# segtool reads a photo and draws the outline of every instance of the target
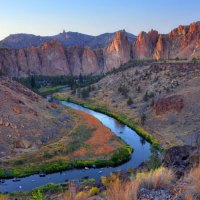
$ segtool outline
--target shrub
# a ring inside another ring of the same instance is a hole
[[[92,196],[93,196],[99,193],[100,189],[99,191],[99,188],[95,187],[92,187],[89,191],[89,195]]]
[[[142,112],[141,119],[141,123],[143,126],[146,120],[146,115],[143,113]]]
[[[175,60],[178,61],[181,59],[178,57],[176,57]]]
[[[152,145],[151,150],[151,154],[149,164],[149,169],[154,170],[160,167],[161,167],[161,159],[160,159],[158,150],[154,147]]]
[[[129,160],[131,156],[132,150],[130,146],[125,146],[127,147],[122,147],[120,148],[112,155],[111,160],[115,166],[116,163],[117,164],[122,163]]]
[[[120,92],[123,96],[127,97],[129,91],[125,85],[120,85],[120,87],[118,88],[119,94]]]
[[[147,91],[143,97],[143,101],[148,101],[149,97],[148,93]]]
[[[131,98],[130,96],[127,102],[127,105],[132,105],[133,104],[133,100]]]
[[[43,196],[42,192],[38,189],[37,189],[32,192],[32,196],[31,199],[34,200],[43,200]]]
[[[81,191],[82,192],[78,192],[76,195],[76,200],[84,200],[88,199],[88,195],[87,192]]]
[[[139,94],[141,91],[141,87],[139,85],[136,89],[136,90]]]
[[[193,63],[196,63],[197,62],[197,58],[195,57],[193,57],[192,60]]]

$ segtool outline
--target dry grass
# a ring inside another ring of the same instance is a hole
[[[0,195],[0,200],[8,200],[8,196],[1,194]]]
[[[165,188],[171,184],[174,179],[174,176],[172,171],[168,169],[161,167],[160,168],[155,170],[147,173],[138,174],[138,178],[140,178],[141,182],[141,186],[146,187],[144,188],[152,189]]]
[[[122,182],[118,177],[111,185],[107,187],[106,198],[108,200],[128,200],[132,199],[137,200],[138,193],[138,189],[140,185],[140,181],[138,179],[132,180],[134,181]]]
[[[186,179],[188,182],[187,187],[186,185],[186,189],[190,195],[197,196],[195,195],[200,195],[200,163],[199,166],[191,170],[191,171],[186,178]]]
[[[193,200],[193,195],[189,194],[186,194],[185,196],[185,200]]]
[[[84,123],[90,128],[93,130],[94,130],[90,138],[86,141],[85,140],[85,144],[89,146],[91,148],[84,148],[78,149],[74,152],[73,153],[73,157],[80,157],[88,155],[101,156],[109,155],[115,151],[115,150],[124,145],[119,141],[118,141],[113,132],[102,124],[98,119],[88,114],[81,111],[77,111],[79,114],[79,116]],[[112,138],[116,138],[116,139],[111,141]]]
[[[138,173],[134,179],[133,177],[133,180],[125,182],[121,181],[118,177],[116,180],[110,180],[110,184],[107,180],[107,183],[104,177],[104,180],[103,178],[104,184],[107,188],[106,197],[106,199],[111,200],[128,200],[132,199],[137,200],[138,198],[138,193],[139,189],[143,187],[149,189],[153,189],[164,188],[170,185],[172,182],[174,178],[172,171],[162,167],[158,169],[157,170],[146,173]]]

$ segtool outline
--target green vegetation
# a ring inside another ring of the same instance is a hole
[[[64,101],[68,101],[74,103],[75,103],[89,109],[102,113],[114,118],[115,119],[122,123],[126,125],[138,133],[138,135],[142,136],[143,137],[149,142],[156,148],[159,150],[163,150],[162,149],[159,144],[157,140],[150,134],[146,132],[143,128],[139,126],[135,123],[126,118],[124,115],[119,115],[116,113],[110,111],[105,107],[101,106],[97,106],[89,104],[83,103],[77,100],[78,99],[69,98],[71,97],[65,98],[67,97],[62,97],[56,94],[54,94],[53,97],[54,98]]]
[[[49,88],[57,86],[61,86],[65,85],[70,87],[72,90],[77,88],[80,87],[85,87],[94,83],[98,82],[104,75],[105,74],[97,75],[91,75],[93,74],[82,76],[81,74],[78,76],[65,75],[59,76],[48,76],[36,75],[25,78],[15,78],[15,80],[19,82],[29,88],[37,92],[39,88]]]
[[[39,94],[44,94],[42,95],[46,94],[50,94],[56,92],[65,87],[67,86],[63,85],[57,85],[59,86],[49,87],[43,87],[38,89]]]
[[[100,191],[100,189],[96,187],[92,187],[89,191],[89,196],[93,196],[98,194]]]
[[[75,131],[73,131],[70,135],[72,139],[72,141],[67,145],[65,149],[65,153],[69,154],[70,153],[76,150],[82,148],[80,147],[84,147],[87,145],[84,142],[91,137],[92,133],[94,130],[88,128],[84,126],[82,126],[78,127]]]
[[[162,163],[161,162],[161,158],[159,157],[159,153],[156,149],[152,147],[151,150],[151,154],[150,159],[148,165],[148,166],[150,170],[154,170],[160,168]]]
[[[122,147],[114,152],[111,156],[111,160],[76,160],[69,162],[62,159],[52,162],[44,162],[40,164],[36,163],[28,163],[24,166],[17,165],[12,169],[0,169],[0,178],[4,178],[25,177],[33,174],[46,173],[52,173],[65,170],[76,168],[92,167],[95,165],[96,167],[115,166],[119,165],[129,160],[131,157],[133,150],[130,146],[126,145],[127,146]],[[80,136],[81,138],[86,137],[84,136]],[[73,149],[67,150],[70,151],[75,149]]]
[[[35,200],[46,199],[45,197],[46,195],[51,196],[52,194],[61,193],[65,192],[68,188],[68,184],[49,184],[42,186],[35,189],[31,191],[25,192],[21,192],[11,193],[6,197],[13,199],[28,199]]]
[[[42,192],[38,189],[36,191],[35,189],[32,193],[32,195],[31,200],[43,200],[43,196]]]

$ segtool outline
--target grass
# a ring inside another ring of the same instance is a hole
[[[67,86],[65,85],[59,85],[57,86],[51,87],[47,87],[39,88],[38,90],[39,94],[46,95],[46,94],[50,94],[56,92],[65,87]]]
[[[139,176],[137,178],[139,179],[142,186],[150,190],[154,189],[165,188],[169,185],[171,184],[174,179],[174,175],[172,171],[166,168],[162,167],[161,167],[157,169],[153,171],[153,170],[147,173],[142,173],[137,175]]]
[[[52,162],[47,162],[40,164],[36,163],[32,163],[28,164],[25,166],[16,166],[15,169],[0,169],[0,178],[4,178],[25,177],[33,174],[37,174],[42,172],[45,173],[52,173],[76,168],[93,167],[94,165],[98,168],[108,166],[116,166],[121,164],[129,160],[131,157],[133,150],[130,146],[127,145],[118,149],[112,154],[110,159],[106,160],[81,160],[69,161],[69,162],[62,159]]]
[[[186,178],[186,179],[188,183],[186,187],[187,193],[189,193],[185,195],[189,198],[188,199],[193,196],[194,198],[197,194],[198,195],[200,196],[200,163],[199,166],[191,170],[191,171]]]
[[[8,195],[0,194],[0,200],[8,200],[9,199]]]
[[[143,128],[139,126],[134,122],[129,120],[123,115],[122,114],[120,115],[114,112],[109,111],[106,107],[102,106],[98,106],[90,104],[84,103],[76,99],[75,99],[68,97],[63,97],[57,94],[55,94],[54,93],[53,98],[59,99],[58,100],[71,102],[82,106],[89,109],[105,114],[113,118],[126,125],[130,128],[137,132],[137,134],[143,137],[144,138],[153,145],[156,149],[161,150],[162,150],[161,146],[160,145],[156,139],[150,134],[143,129]]]
[[[68,154],[74,152],[76,150],[86,146],[85,141],[91,137],[94,130],[82,125],[82,126],[79,127],[74,131],[70,134],[72,139],[72,140],[66,147],[64,151]]]
[[[137,200],[138,198],[138,193],[141,188],[146,188],[151,190],[153,189],[164,188],[172,184],[172,182],[174,178],[172,171],[162,167],[158,169],[156,169],[156,170],[144,173],[140,173],[136,174],[136,176],[127,181],[123,181],[118,178],[120,177],[115,176],[107,177],[109,178],[104,177],[102,178],[102,182],[103,184],[106,188],[106,199],[109,200],[131,200],[129,199]]]
[[[6,196],[8,200],[9,199],[38,199],[36,200],[43,199],[47,199],[46,196],[50,196],[54,194],[61,193],[65,192],[68,188],[68,184],[48,184],[43,186],[42,186],[35,189],[31,191],[23,192],[21,192],[11,193]],[[0,199],[1,200],[1,197]]]
[[[107,185],[106,198],[108,200],[131,200],[129,199],[137,200],[138,193],[139,183],[137,180],[125,182],[121,181],[118,177],[113,183],[108,186]]]

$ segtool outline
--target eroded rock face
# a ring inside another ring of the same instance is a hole
[[[151,30],[151,31],[147,33],[145,32],[141,32],[137,38],[137,39],[134,45],[133,46],[133,57],[138,59],[151,58],[152,58],[153,52],[156,46],[156,44],[158,40],[159,35],[157,31]]]
[[[34,74],[39,75],[62,75],[69,74],[70,72],[68,63],[65,54],[65,52],[63,47],[60,43],[53,41],[46,43],[39,47],[33,47],[26,49],[13,50],[3,49],[0,50],[0,69],[2,69],[3,73],[4,73],[10,76],[21,77],[30,75]]]
[[[96,74],[102,72],[106,72],[118,67],[132,59],[155,59],[157,60],[162,59],[177,58],[175,57],[191,59],[194,57],[200,57],[200,22],[190,24],[189,26],[180,26],[172,31],[168,34],[160,34],[156,31],[152,29],[149,33],[143,32],[140,33],[134,42],[129,40],[125,31],[120,31],[116,33],[111,43],[105,48],[92,49],[91,47],[81,46],[67,47],[57,41],[51,41],[44,43],[40,46],[21,49],[0,49],[0,70],[7,75],[17,77],[23,77],[31,75],[47,75],[51,76],[60,75],[79,75],[80,73],[85,74]]]
[[[188,26],[180,26],[177,28],[171,31],[169,34],[160,36],[155,49],[154,51],[153,58],[157,59],[166,58],[173,58],[178,57],[183,58],[187,58],[191,59],[193,57],[199,57],[200,55],[200,46],[199,42],[200,38],[200,22],[195,22],[197,23],[193,23]]]
[[[103,71],[108,71],[116,67],[116,68],[130,60],[131,51],[129,42],[125,31],[121,31],[116,33],[112,43],[108,47],[104,49],[95,49],[95,50],[90,47],[65,47],[57,41],[53,41],[47,42],[38,47],[34,47],[23,49],[0,49],[0,70],[4,73],[10,76],[18,77],[22,77],[32,75],[47,75],[51,76],[62,75],[79,75],[80,73],[85,74],[96,74]]]
[[[181,112],[181,110],[182,110],[184,106],[184,102],[181,96],[175,95],[167,98],[165,98],[159,99],[154,105],[153,110],[155,111],[156,115],[161,115],[167,113],[165,112],[174,111]]]
[[[129,42],[125,31],[119,31],[121,32],[117,32],[112,42],[104,51],[104,56],[105,62],[104,71],[110,71],[111,69],[119,67],[120,65],[125,63],[129,61],[131,57],[131,49],[130,42]]]
[[[134,44],[133,45],[133,57],[139,59],[141,59],[152,58],[157,60],[165,58],[167,59],[172,58],[178,57],[183,58],[187,58],[191,59],[193,57],[199,57],[200,55],[200,22],[195,22],[197,23],[193,23],[188,26],[180,26],[177,28],[173,30],[168,34],[158,34],[158,32],[153,30],[147,33],[145,32],[141,32],[138,36]]]

